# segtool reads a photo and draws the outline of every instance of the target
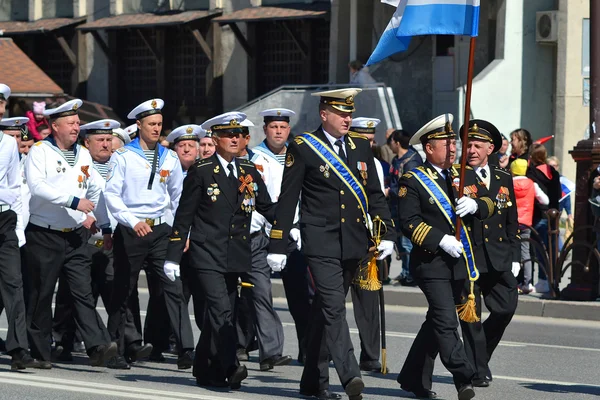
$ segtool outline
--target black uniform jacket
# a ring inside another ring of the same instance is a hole
[[[342,181],[310,147],[298,137],[288,147],[281,191],[277,205],[275,222],[271,234],[270,253],[286,254],[287,237],[291,228],[297,203],[300,197],[300,227],[302,235],[302,249],[306,256],[321,256],[347,260],[363,258],[373,244],[357,199],[350,190]],[[394,240],[396,236],[388,207],[378,179],[373,155],[369,142],[360,135],[350,133],[345,136],[345,149],[350,170],[364,188],[368,199],[368,212],[372,218],[379,216],[387,226],[387,230],[381,239]],[[312,133],[335,152],[321,128]]]
[[[438,246],[445,234],[455,236],[455,220],[451,224],[429,193],[416,179],[412,174],[408,173],[402,176],[399,185],[399,215],[402,232],[409,238],[413,244],[410,260],[410,266],[411,274],[417,278],[442,279],[464,279],[468,277],[466,264],[463,257],[457,259],[452,257]],[[478,219],[484,219],[493,214],[495,206],[493,202],[488,196],[488,192],[484,184],[479,180],[471,167],[467,167],[465,174],[465,194],[477,201],[478,205],[478,210],[475,215],[467,215],[461,220],[472,240],[473,225]],[[427,161],[423,166],[417,168],[428,172],[433,179],[448,196],[448,186],[443,176]],[[452,185],[452,192],[449,196],[451,202],[458,198],[458,180],[460,173],[460,165],[456,164],[451,169],[452,180],[457,184]]]
[[[476,263],[480,272],[486,272],[490,266],[497,271],[511,271],[512,262],[521,262],[520,241],[518,237],[519,227],[517,210],[512,177],[506,170],[496,166],[490,165],[490,182],[488,190],[490,198],[495,202],[497,211],[487,219],[473,224],[473,237],[476,247]],[[487,261],[491,264],[487,265],[485,254],[488,256]]]
[[[271,202],[267,189],[259,173],[252,162],[236,158],[238,180],[236,186],[231,184],[216,154],[208,158],[198,161],[189,170],[183,184],[183,190],[175,217],[167,253],[166,260],[179,263],[181,259],[189,231],[190,245],[189,251],[192,267],[227,272],[245,272],[251,270],[250,225],[253,205],[268,220],[272,221],[275,204]],[[247,183],[242,183],[239,178],[244,178]],[[244,185],[243,191],[238,190]]]

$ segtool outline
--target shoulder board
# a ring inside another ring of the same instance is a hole
[[[303,144],[304,142],[304,140],[298,137],[294,138],[295,143],[299,145]]]
[[[457,169],[460,169],[461,165],[460,163],[456,164],[453,164],[453,167]],[[466,169],[469,170],[473,170],[473,168],[468,165],[466,165]]]
[[[116,152],[120,154],[122,154],[128,151],[125,147],[122,147],[116,150]]]
[[[368,140],[367,138],[360,134],[352,132],[348,132],[348,136],[350,136],[352,138],[358,138],[366,140]]]
[[[505,174],[509,176],[512,176],[510,172],[506,169],[497,166],[493,166],[493,168],[495,172],[499,172]]]
[[[209,159],[202,159],[196,162],[196,167],[199,168],[205,166],[214,164],[212,163],[214,162],[207,160]]]
[[[406,173],[401,176],[404,178],[405,178],[409,179],[413,177],[413,175],[409,173]]]
[[[43,142],[41,141],[39,141],[35,143],[34,146],[39,146],[43,144]]]
[[[426,171],[425,167],[421,165],[422,166],[419,166],[415,169],[417,169],[423,172],[427,172]]]
[[[252,167],[255,167],[255,164],[248,160],[240,159],[238,160],[240,164],[240,165]]]
[[[169,149],[168,151],[170,156],[171,155],[173,157],[178,158],[177,153],[173,150]]]

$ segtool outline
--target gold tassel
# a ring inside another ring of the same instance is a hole
[[[371,291],[376,291],[381,289],[382,285],[378,278],[378,273],[377,262],[376,257],[373,257],[369,263],[367,269],[367,275],[365,280],[360,280],[360,288],[364,290]]]
[[[382,349],[381,358],[382,362],[381,363],[381,372],[384,376],[387,372],[387,368],[386,364],[387,359],[386,354],[386,349]]]
[[[474,291],[474,281],[470,281],[470,292],[467,300],[464,304],[456,305],[459,319],[468,323],[472,323],[480,321],[480,319],[477,315],[475,298]]]

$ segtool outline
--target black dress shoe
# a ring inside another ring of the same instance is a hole
[[[249,359],[249,355],[245,348],[238,348],[236,352],[236,355],[239,362],[246,361],[250,360]]]
[[[469,400],[475,397],[475,393],[472,385],[470,384],[466,384],[461,386],[458,390],[458,399],[461,400]]]
[[[192,367],[193,366],[194,356],[192,351],[191,350],[187,350],[180,356],[179,357],[177,361],[177,365],[178,369],[182,370],[183,369],[188,369]]]
[[[246,366],[241,365],[236,368],[232,372],[229,376],[227,381],[231,389],[234,390],[240,389],[242,381],[247,378],[248,375]]]
[[[4,352],[3,353],[7,351],[5,342],[1,337],[0,340],[0,352]]]
[[[365,362],[361,362],[359,366],[362,371],[376,372],[380,372],[382,367],[380,362],[378,361],[363,361]]]
[[[107,345],[99,345],[92,349],[89,355],[90,365],[97,367],[104,366],[106,360],[109,360],[117,355],[118,349],[116,342],[112,342]]]
[[[402,387],[401,386],[402,390],[413,393],[417,399],[433,399],[437,398],[437,393],[428,389],[422,388],[416,388]]]
[[[148,343],[142,345],[141,342],[131,343],[127,348],[126,352],[126,356],[130,362],[135,362],[139,360],[144,359],[149,357],[153,349],[152,344]]]
[[[287,355],[285,356],[274,356],[270,357],[265,360],[260,362],[260,370],[263,371],[267,371],[272,369],[276,366],[282,366],[290,364],[292,360],[293,360],[291,356]]]
[[[37,361],[33,358],[31,356],[26,350],[20,349],[12,355],[11,370],[22,370],[28,368],[35,368],[39,367],[39,361]]]
[[[358,400],[362,398],[362,392],[365,386],[363,380],[359,377],[355,377],[346,383],[344,388],[345,392],[351,400]]]
[[[487,377],[480,379],[481,378],[476,378],[472,380],[472,386],[475,387],[488,387],[490,386],[490,382]]]
[[[161,363],[165,361],[165,358],[163,354],[160,350],[156,349],[153,349],[149,356],[149,361]]]
[[[326,389],[324,390],[320,390],[316,392],[311,392],[300,390],[301,395],[306,397],[315,398],[319,400],[337,400],[342,398],[342,396],[336,393],[330,392],[330,391]]]
[[[111,358],[110,358],[107,364],[107,368],[114,369],[128,370],[132,367],[128,364],[123,356],[116,356]]]

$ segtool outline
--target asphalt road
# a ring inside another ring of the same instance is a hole
[[[258,371],[257,353],[252,353],[248,363],[249,377],[244,383],[241,391],[211,390],[197,387],[190,371],[177,371],[174,356],[169,356],[166,363],[137,363],[129,372],[89,367],[86,355],[77,355],[73,364],[55,364],[54,369],[46,371],[30,370],[11,373],[9,356],[0,356],[0,399],[52,399],[69,400],[126,399],[191,399],[210,400],[299,398],[298,385],[302,367],[297,364],[277,368],[271,372]],[[598,380],[598,358],[600,354],[600,323],[584,321],[529,317],[516,317],[506,333],[505,340],[498,349],[492,362],[494,381],[490,387],[476,390],[476,399],[590,399],[600,397],[600,384]],[[401,368],[413,338],[424,318],[425,309],[394,306],[387,310],[389,375],[365,374],[364,379],[366,384],[365,399],[413,398],[410,394],[404,393],[396,382],[396,375]],[[284,300],[275,302],[284,324],[286,339],[285,353],[295,356],[298,350],[293,325]],[[456,393],[449,375],[438,360],[433,388],[443,399],[456,399]],[[331,390],[343,393],[335,371],[330,368]],[[360,348],[355,328],[351,308],[348,317],[356,350]],[[0,319],[0,335],[6,336],[6,320]],[[142,292],[142,305],[147,302],[147,293]]]

